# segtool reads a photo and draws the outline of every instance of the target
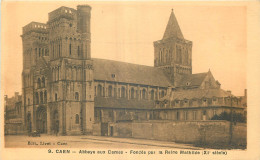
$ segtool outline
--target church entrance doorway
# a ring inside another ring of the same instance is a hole
[[[56,109],[53,114],[52,126],[52,130],[57,136],[59,132],[59,124],[60,126],[59,121],[59,117],[58,112]]]
[[[47,133],[47,115],[46,108],[45,106],[42,106],[38,107],[38,108],[36,112],[36,130],[40,133]]]

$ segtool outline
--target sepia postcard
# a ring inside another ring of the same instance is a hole
[[[22,159],[178,159],[260,159],[259,112],[259,63],[260,3],[256,1],[161,1],[11,1],[2,1],[1,6],[1,145],[1,160]]]

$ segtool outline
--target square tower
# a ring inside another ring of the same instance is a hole
[[[185,39],[182,33],[176,18],[174,14],[173,10],[172,10],[166,29],[163,37],[162,40],[156,41],[154,43],[154,66],[157,67],[162,68],[165,72],[165,73],[175,86],[178,79],[180,79],[181,75],[188,74],[192,74],[192,42]]]

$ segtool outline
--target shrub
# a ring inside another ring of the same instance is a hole
[[[246,118],[247,120],[246,116],[242,115],[244,114],[238,113],[233,113],[231,116],[231,113],[223,112],[219,115],[215,115],[210,119],[213,120],[224,120],[231,121],[231,118],[233,122],[237,122],[246,123]]]

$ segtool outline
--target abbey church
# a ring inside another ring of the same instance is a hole
[[[173,11],[172,11],[162,39],[154,42],[154,66],[146,66],[110,60],[91,58],[91,7],[87,5],[79,5],[76,9],[65,7],[61,7],[49,13],[47,23],[32,22],[23,27],[23,32],[21,36],[23,45],[22,97],[18,106],[20,112],[15,112],[17,121],[8,120],[8,112],[6,112],[6,130],[12,131],[15,125],[19,125],[19,129],[25,133],[37,130],[39,133],[66,135],[78,135],[82,134],[107,135],[113,136],[113,127],[117,122],[160,121],[206,121],[223,112],[233,112],[246,114],[246,95],[241,97],[234,96],[231,92],[221,89],[221,84],[214,77],[210,70],[203,73],[192,74],[192,41],[185,39]]]

